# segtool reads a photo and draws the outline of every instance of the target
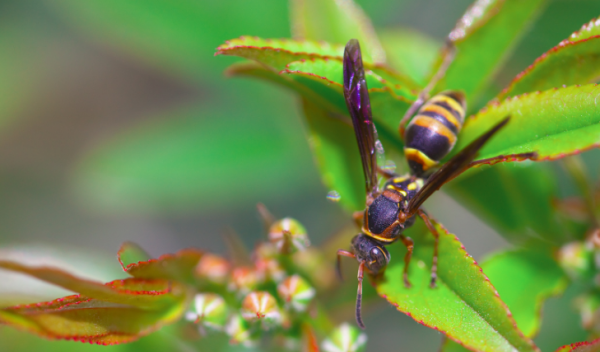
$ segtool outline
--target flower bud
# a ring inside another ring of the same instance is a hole
[[[238,267],[233,270],[230,282],[228,287],[230,291],[236,291],[243,296],[244,295],[256,288],[259,282],[259,279],[256,271],[249,267]]]
[[[255,263],[257,273],[261,282],[268,281],[280,282],[285,278],[286,272],[277,260],[273,259],[257,259]]]
[[[230,338],[230,344],[241,344],[247,347],[252,347],[256,343],[255,336],[253,336],[250,325],[241,315],[237,314],[232,316],[225,329],[226,332]]]
[[[325,352],[355,352],[364,351],[366,344],[367,338],[366,334],[357,328],[346,323],[342,323],[322,344],[322,350]]]
[[[285,218],[274,223],[269,230],[269,241],[274,244],[280,253],[285,254],[289,254],[306,249],[310,244],[305,228],[297,221],[291,218]]]
[[[228,261],[222,257],[207,253],[202,256],[196,267],[196,276],[200,278],[205,279],[213,283],[221,284],[225,283],[228,278],[229,271],[230,269],[230,265]]]
[[[241,314],[243,318],[249,322],[260,322],[263,329],[268,329],[276,325],[280,325],[282,321],[282,315],[275,299],[271,294],[265,291],[257,291],[249,294],[245,297],[242,303]]]
[[[219,331],[223,329],[226,323],[228,310],[224,299],[219,295],[211,293],[205,293],[201,294],[196,294],[194,301],[194,311],[186,313],[186,318],[188,321],[192,321],[209,329]]]
[[[563,246],[558,253],[558,261],[568,275],[574,279],[584,279],[593,277],[594,269],[594,259],[593,252],[584,242],[572,242]]]
[[[310,286],[303,278],[298,275],[294,275],[287,278],[276,287],[280,298],[286,302],[286,306],[296,311],[300,312],[305,311],[308,304],[315,295],[315,289]]]

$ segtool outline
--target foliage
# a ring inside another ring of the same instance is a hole
[[[365,290],[366,304],[377,301],[377,294],[421,324],[440,331],[447,337],[441,351],[537,351],[542,344],[534,340],[541,327],[543,302],[570,289],[577,295],[574,301],[590,340],[600,334],[600,299],[598,285],[600,245],[600,190],[594,189],[578,154],[600,146],[600,113],[597,108],[600,19],[594,19],[539,57],[501,90],[494,80],[526,31],[547,7],[546,1],[495,0],[474,2],[447,37],[457,47],[457,56],[433,92],[456,88],[466,92],[470,113],[455,148],[446,160],[509,114],[511,123],[480,151],[479,160],[504,154],[501,164],[471,169],[443,188],[496,229],[515,247],[492,254],[478,265],[456,236],[434,221],[441,238],[437,289],[428,287],[434,240],[420,221],[406,232],[415,242],[410,289],[400,281],[406,249],[399,245],[389,246],[393,260],[382,277],[371,278],[376,291]],[[365,335],[349,325],[337,326],[336,308],[352,312],[353,290],[333,280],[330,245],[306,249],[309,241],[302,226],[287,219],[276,222],[263,210],[271,241],[259,244],[250,256],[237,249],[227,259],[192,249],[152,259],[137,244],[125,243],[119,252],[119,260],[128,278],[103,284],[77,277],[59,269],[0,260],[0,267],[32,276],[78,293],[48,302],[7,307],[0,310],[0,322],[46,338],[75,340],[106,345],[130,342],[164,327],[178,336],[215,339],[220,349],[227,349],[225,340],[251,348],[267,335],[271,349],[285,346],[306,351],[357,351],[365,347]],[[348,211],[363,210],[365,198],[360,160],[342,91],[342,45],[352,37],[364,42],[366,73],[375,121],[390,163],[405,171],[401,140],[396,132],[400,118],[447,55],[435,41],[414,40],[424,35],[404,30],[388,31],[380,37],[364,12],[353,2],[294,0],[291,5],[292,39],[272,39],[248,36],[231,39],[218,47],[215,54],[245,58],[227,69],[227,75],[259,78],[286,88],[299,97],[312,148],[324,185],[340,194],[340,204]],[[165,198],[154,185],[164,183],[169,168],[154,170],[152,162],[142,160],[130,165],[128,161],[149,145],[171,166],[215,155],[204,146],[218,144],[219,133],[234,128],[217,119],[197,130],[209,130],[201,139],[186,121],[187,111],[180,123],[158,128],[144,131],[132,141],[127,137],[97,154],[79,170],[82,183],[97,182],[97,169],[107,168],[130,174],[149,174],[147,185],[123,181],[111,193],[123,190],[137,197],[141,207],[154,197]],[[205,24],[196,18],[216,22],[189,2],[174,11],[165,1],[153,0],[146,4],[180,39],[174,44],[160,38],[137,43],[149,56],[174,68],[173,72],[193,82],[209,72],[196,67],[195,56],[205,55],[181,23],[192,23],[199,32]],[[193,163],[180,174],[177,203],[189,202],[197,194],[209,194],[221,186],[244,187],[221,174],[230,174],[226,162],[215,162],[223,173],[211,173],[207,190],[197,190],[190,180],[203,177]],[[137,4],[117,1],[93,2],[85,9],[72,0],[60,0],[56,6],[70,13],[85,13],[95,30],[104,28],[103,17],[135,11]],[[293,146],[279,151],[264,144],[252,151],[253,159],[229,157],[236,164],[271,164],[256,178],[268,183],[276,172],[278,161],[295,154]],[[579,192],[578,197],[564,197],[558,187],[560,175],[546,161],[559,160]],[[563,346],[557,351],[595,351],[598,340]],[[184,152],[179,160],[160,154],[162,145],[173,145]],[[149,33],[151,21],[140,17],[132,26]],[[129,39],[118,25],[109,30],[127,45]],[[533,151],[538,154],[526,162],[511,155]],[[230,142],[243,149],[247,143],[233,136]],[[290,172],[288,182],[302,182],[302,178]],[[288,188],[286,184],[272,184],[272,191]],[[227,106],[212,115],[227,117]],[[288,130],[280,138],[298,138]],[[171,44],[186,49],[168,51]],[[104,189],[98,197],[111,197]],[[271,134],[264,128],[265,142]],[[352,296],[332,292],[349,291]],[[258,103],[246,101],[250,108]]]

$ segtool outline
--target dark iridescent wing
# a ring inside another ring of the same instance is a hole
[[[444,184],[460,174],[467,169],[470,163],[474,160],[482,146],[498,131],[509,122],[510,117],[507,117],[481,136],[472,142],[446,163],[437,171],[429,177],[426,183],[410,201],[407,210],[408,219],[417,212],[422,203]]]
[[[362,162],[366,185],[366,189],[367,193],[376,191],[377,187],[377,177],[376,172],[377,168],[375,151],[376,133],[373,121],[368,92],[365,76],[359,42],[355,39],[351,39],[347,44],[345,48],[343,65],[344,83],[344,95],[349,112],[351,116]]]

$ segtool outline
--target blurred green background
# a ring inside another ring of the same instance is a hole
[[[325,198],[328,191],[321,183],[305,137],[305,130],[294,95],[263,82],[224,78],[223,70],[238,59],[214,56],[215,48],[226,40],[247,34],[268,38],[290,37],[287,1],[277,0],[46,0],[0,0],[0,255],[74,268],[80,274],[106,281],[123,276],[114,254],[124,240],[137,242],[154,256],[192,246],[223,253],[226,249],[220,235],[228,225],[237,231],[249,247],[261,239],[262,229],[255,208],[262,201],[276,216],[294,216],[306,226],[314,243],[319,244],[325,237],[349,223],[351,217]],[[528,32],[497,79],[497,87],[502,87],[540,55],[600,13],[600,2],[591,0],[552,0],[535,27]],[[441,42],[470,4],[470,0],[357,0],[380,32],[400,26],[414,28]],[[435,351],[442,335],[421,326],[384,303],[365,317],[369,338],[368,351]],[[500,236],[440,192],[426,204],[431,213],[462,240],[468,250],[478,261],[484,253],[508,245]],[[565,299],[551,299],[539,339],[543,351],[574,340],[566,326],[579,323]],[[0,326],[0,351],[100,349],[74,342],[51,343]],[[65,293],[0,271],[0,294],[19,296],[34,290],[45,300]],[[128,346],[105,349],[186,350],[185,344],[171,342],[164,332]],[[164,345],[149,341],[163,340]]]

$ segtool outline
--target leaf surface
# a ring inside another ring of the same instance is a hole
[[[585,24],[581,30],[575,33],[541,56],[531,65],[517,76],[511,83],[498,97],[500,99],[525,93],[572,85],[593,83],[597,81],[600,76],[600,18]]]
[[[384,279],[377,286],[377,291],[400,311],[404,312],[420,323],[445,333],[448,337],[473,350],[482,351],[537,351],[535,345],[519,331],[508,309],[498,295],[495,289],[474,260],[464,249],[459,240],[438,224],[434,223],[440,235],[439,242],[438,275],[437,288],[433,289],[429,287],[433,247],[433,237],[426,229],[419,219],[418,222],[408,234],[415,242],[413,257],[409,273],[409,278],[412,284],[412,288],[406,288],[402,281],[403,264],[402,259],[406,251],[401,244],[389,246],[391,255],[394,260],[385,272]]]
[[[224,55],[237,56],[241,57],[259,62],[278,71],[283,70],[288,63],[304,59],[323,58],[342,60],[344,48],[343,44],[332,44],[323,41],[319,42],[307,40],[279,39],[265,39],[257,37],[252,37],[244,36],[239,38],[229,40],[224,44],[218,47],[215,55]]]
[[[556,244],[564,243],[571,235],[558,220],[556,211],[551,202],[553,197],[558,197],[558,181],[551,165],[546,163],[523,162],[499,164],[492,167],[486,166],[469,170],[446,185],[442,189],[491,225],[504,237],[512,242],[521,244],[545,238]]]
[[[526,29],[534,22],[546,2],[545,0],[522,1],[518,0],[494,0],[490,1],[475,1],[459,21],[448,37],[456,44],[457,51],[456,57],[448,69],[444,78],[437,85],[434,91],[440,91],[446,89],[460,89],[465,92],[469,106],[473,106],[492,78],[521,37]],[[438,61],[438,66],[441,62],[441,57]]]
[[[166,298],[172,303],[167,306],[157,307],[146,309],[131,305],[101,300],[81,295],[76,295],[60,298],[53,301],[12,307],[0,310],[0,322],[38,335],[46,338],[71,340],[106,345],[130,342],[155,330],[166,324],[176,321],[183,313],[187,299],[179,285],[166,280],[158,281],[145,281],[133,279],[109,282],[105,286],[128,292],[133,298],[141,298],[146,297],[154,299],[159,296]]]
[[[344,1],[326,0],[293,0],[290,4],[290,8],[293,37],[312,40],[322,40],[343,45],[353,38],[358,39],[364,46],[363,56],[365,60],[380,63],[385,62],[385,53],[381,45],[370,20],[359,6],[351,0]]]
[[[304,98],[303,103],[304,114],[309,127],[310,141],[324,184],[329,188],[338,192],[341,197],[340,201],[352,210],[364,209],[365,203],[364,187],[356,187],[364,184],[362,168],[357,145],[354,139],[354,132],[345,115],[340,118],[332,115]]]
[[[508,155],[535,151],[538,155],[536,160],[552,160],[583,151],[600,145],[600,108],[597,104],[597,97],[600,93],[600,88],[596,85],[587,85],[579,87],[573,86],[559,89],[555,89],[518,96],[499,103],[495,102],[482,109],[479,113],[467,120],[452,154],[461,149],[507,116],[511,116],[511,120],[506,127],[493,138],[480,150],[479,159],[483,159],[500,155]]]
[[[242,37],[237,39],[233,39],[218,47],[215,55],[229,55],[241,57],[255,61],[276,72],[284,71],[295,71],[310,74],[316,74],[334,82],[342,83],[341,67],[344,47],[340,45],[323,42],[316,42],[305,40],[277,39],[264,39],[256,37]],[[405,90],[407,95],[414,99],[420,88],[412,79],[405,75],[392,70],[384,64],[375,64],[368,61],[364,61],[365,68],[372,76],[376,76],[378,80],[388,86]]]
[[[539,330],[541,324],[542,304],[549,297],[561,294],[565,289],[568,283],[568,279],[552,255],[550,248],[532,248],[507,251],[494,254],[483,262],[481,266],[503,300],[512,312],[517,325],[524,334],[529,337],[535,336]]]

